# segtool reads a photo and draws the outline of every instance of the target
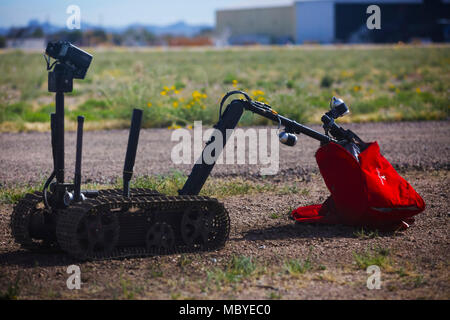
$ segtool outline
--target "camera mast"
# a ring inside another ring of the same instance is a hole
[[[54,43],[49,43],[44,56],[47,64],[48,76],[48,92],[55,92],[55,113],[51,113],[51,137],[53,156],[54,169],[44,186],[44,204],[49,208],[49,202],[47,196],[47,191],[49,187],[52,194],[52,201],[51,206],[58,208],[63,208],[68,205],[71,201],[80,201],[85,196],[80,192],[81,184],[81,168],[82,134],[84,121],[84,117],[78,115],[76,158],[74,184],[65,184],[64,151],[64,93],[73,92],[73,79],[83,79],[86,73],[92,59],[91,55],[67,42],[61,41]],[[52,64],[50,60],[52,58],[56,59]],[[57,183],[51,183],[55,177]]]

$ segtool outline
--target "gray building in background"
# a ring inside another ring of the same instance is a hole
[[[227,37],[230,44],[242,44],[261,43],[265,44],[293,42],[295,37],[295,11],[292,5],[284,6],[258,8],[249,8],[220,10],[216,12],[216,33],[220,36]]]
[[[258,8],[241,8],[220,10],[216,11],[216,33],[219,43],[238,44],[250,44],[257,43],[261,44],[312,43],[375,43],[419,40],[441,42],[450,40],[449,22],[450,18],[450,0],[302,0],[281,6]],[[368,6],[374,4],[380,7],[381,13],[381,29],[369,30],[366,25],[367,20],[370,15],[366,11]]]

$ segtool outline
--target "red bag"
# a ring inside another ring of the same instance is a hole
[[[361,226],[383,230],[407,229],[414,221],[413,216],[425,210],[425,203],[421,197],[406,180],[401,177],[387,160],[381,155],[378,143],[374,141],[358,156],[359,161],[341,145],[336,143],[329,143],[319,148],[315,155],[320,171],[329,190],[332,195],[321,205],[315,205],[298,208],[292,211],[293,218],[299,222],[311,222],[335,224],[344,224],[354,226]]]

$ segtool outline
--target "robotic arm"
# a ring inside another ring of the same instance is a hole
[[[358,149],[351,153],[355,155],[357,151],[364,147],[365,143],[349,130],[345,130],[335,123],[334,120],[349,112],[348,108],[342,100],[334,97],[330,104],[331,109],[322,118],[323,126],[325,130],[325,134],[320,133],[295,121],[278,114],[274,109],[268,105],[257,101],[253,101],[245,92],[239,91],[231,91],[225,95],[220,104],[219,121],[214,127],[222,134],[223,140],[223,147],[225,147],[228,137],[226,133],[227,129],[234,130],[245,109],[278,123],[279,127],[284,126],[284,130],[279,135],[280,142],[289,146],[294,146],[297,141],[296,134],[304,134],[325,144],[330,142],[343,143],[345,148],[347,144],[355,145],[356,142],[361,145]],[[199,160],[194,166],[184,186],[179,192],[180,195],[198,195],[215,164],[215,160],[213,163],[205,163],[204,158],[206,147],[205,147]],[[228,106],[222,114],[222,108],[227,98],[235,94],[240,94],[244,96],[246,100],[240,99],[233,100]],[[214,136],[206,143],[206,146],[214,142]],[[219,154],[216,154],[213,159],[218,159]]]

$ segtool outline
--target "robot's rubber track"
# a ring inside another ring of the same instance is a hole
[[[11,232],[15,242],[25,249],[32,251],[47,251],[50,249],[53,251],[58,248],[55,248],[54,235],[49,236],[53,240],[39,241],[43,239],[33,239],[32,235],[30,232],[31,219],[36,215],[51,214],[44,206],[43,197],[43,192],[37,191],[36,192],[27,194],[15,204],[10,221]],[[154,190],[139,188],[130,189],[131,197],[160,195],[160,193]],[[116,197],[122,195],[122,190],[118,189],[107,189],[99,191],[99,197]]]
[[[89,199],[81,203],[75,204],[59,213],[56,234],[60,247],[69,254],[81,259],[92,260],[159,255],[177,253],[214,250],[222,247],[228,238],[230,226],[230,220],[227,212],[223,205],[215,199],[201,196],[179,196],[149,195],[133,196],[128,198],[114,194],[105,194],[94,199]]]
[[[30,250],[34,250],[42,248],[42,244],[33,240],[30,234],[29,228],[31,216],[36,213],[39,209],[37,207],[39,203],[43,201],[43,196],[42,192],[33,192],[25,195],[15,206],[12,214],[10,223],[12,235],[16,243],[20,244],[22,248]]]

